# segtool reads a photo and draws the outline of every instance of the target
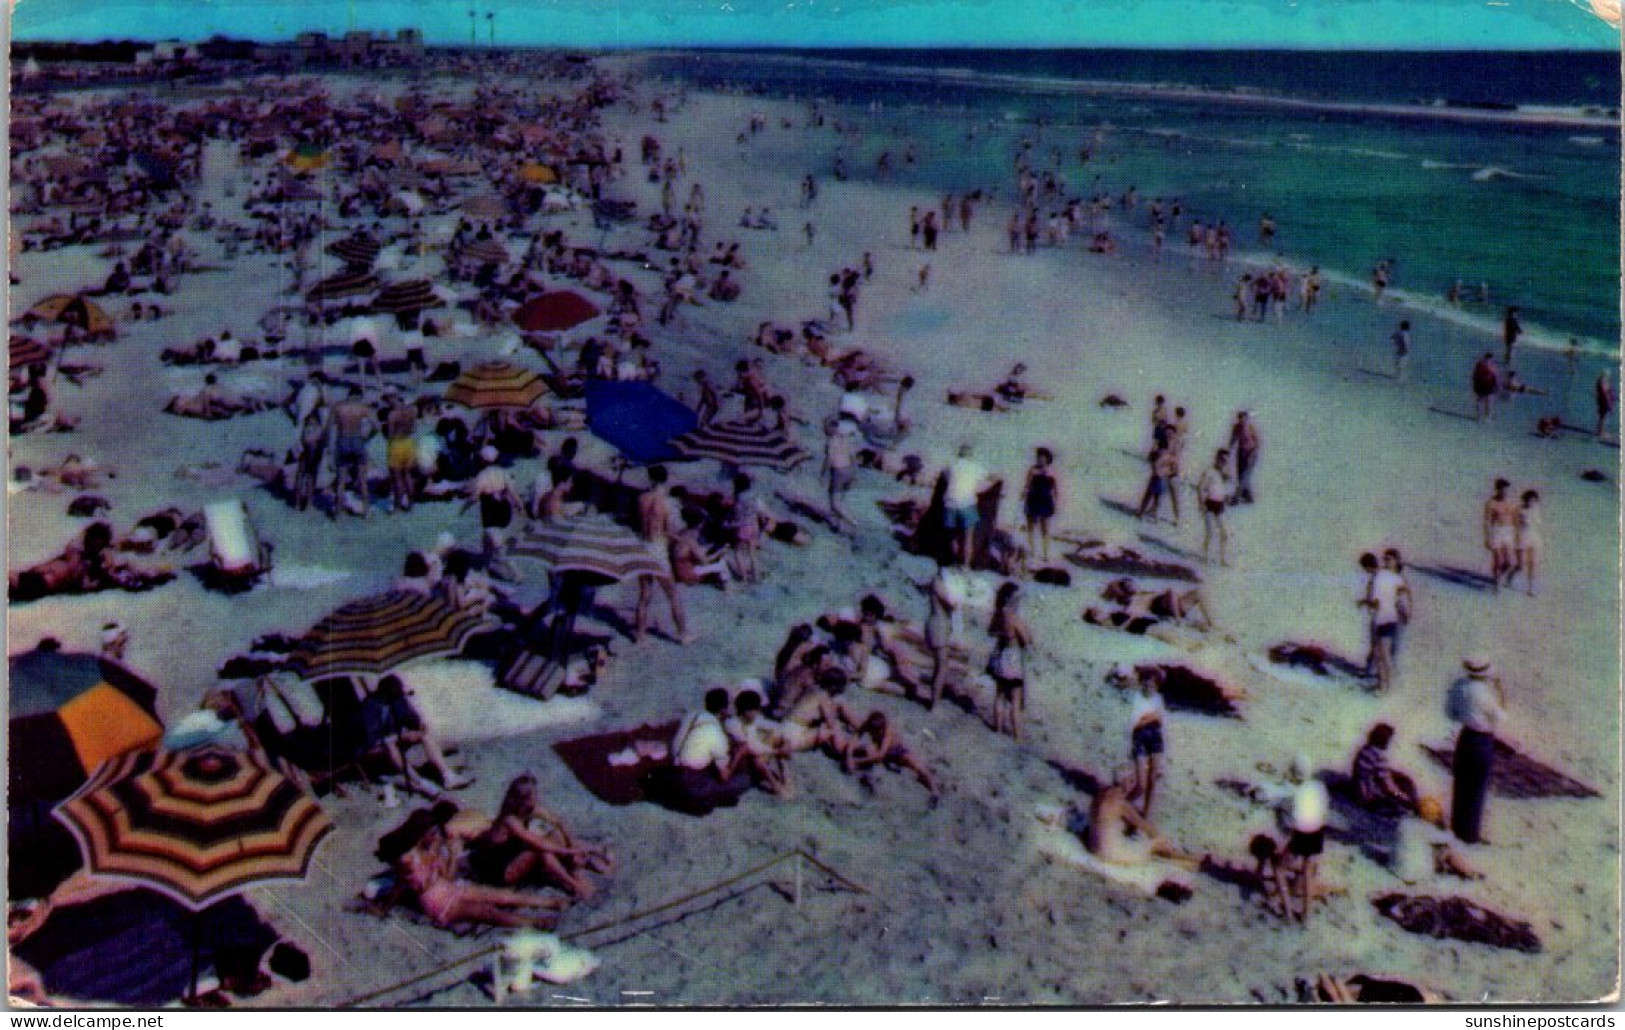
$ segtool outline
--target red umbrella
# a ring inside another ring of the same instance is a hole
[[[519,307],[512,315],[512,322],[524,332],[552,332],[569,330],[600,315],[600,309],[589,300],[577,293],[566,290],[546,294],[532,298]]]

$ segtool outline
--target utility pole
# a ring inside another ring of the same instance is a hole
[[[485,16],[488,23],[488,45],[494,48],[494,20],[495,16],[494,11],[488,11]]]
[[[470,44],[471,48],[477,45],[477,39],[476,35],[477,25],[477,12],[471,8],[467,13],[470,18]]]

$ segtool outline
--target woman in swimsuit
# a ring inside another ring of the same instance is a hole
[[[1037,448],[1035,464],[1028,471],[1023,493],[1023,504],[1029,553],[1035,553],[1034,540],[1035,528],[1042,543],[1042,560],[1048,562],[1049,530],[1050,522],[1057,512],[1059,497],[1059,483],[1052,469],[1054,454],[1049,448]]]
[[[1513,574],[1521,570],[1525,574],[1527,594],[1534,597],[1537,592],[1536,580],[1543,549],[1543,513],[1539,492],[1527,489],[1522,495],[1522,506],[1516,510],[1516,547],[1518,564],[1508,576],[1509,586]]]
[[[988,631],[993,640],[993,647],[986,670],[995,683],[996,693],[992,716],[992,728],[997,732],[1008,732],[1013,739],[1020,741],[1020,716],[1024,709],[1026,657],[1032,646],[1031,631],[1019,613],[1019,586],[1007,581],[998,591]]]
[[[1484,547],[1490,552],[1491,563],[1490,574],[1495,591],[1499,591],[1505,578],[1508,584],[1517,567],[1517,548],[1516,527],[1519,507],[1508,495],[1510,484],[1506,479],[1496,479],[1492,496],[1486,503],[1483,510]]]
[[[584,846],[574,840],[561,821],[539,805],[536,797],[537,781],[527,773],[510,782],[497,817],[470,847],[470,867],[478,881],[512,888],[535,881],[539,872],[545,872],[549,882],[558,885],[580,900],[593,895],[595,888],[585,873],[610,874],[616,866],[606,849]]]
[[[884,713],[876,711],[871,713],[851,738],[843,757],[843,768],[848,774],[875,766],[882,765],[912,772],[927,789],[934,800],[940,795],[939,789],[930,772],[892,730]]]
[[[445,831],[445,824],[456,814],[456,806],[446,802],[431,809],[417,810],[398,834],[402,835],[390,849],[382,852],[423,913],[440,928],[462,923],[472,923],[514,928],[552,929],[557,921],[556,910],[564,906],[564,898],[534,896],[511,889],[471,883],[458,879],[457,872],[462,850],[460,844]]]

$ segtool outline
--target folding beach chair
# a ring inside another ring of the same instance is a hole
[[[207,505],[204,510],[210,548],[209,566],[218,585],[229,591],[246,590],[271,570],[271,545],[260,540],[249,519],[246,507],[239,498]]]

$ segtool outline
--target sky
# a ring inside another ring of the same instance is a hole
[[[971,46],[1257,47],[1323,49],[1618,49],[1620,0],[1059,0],[475,0],[43,0],[13,0],[11,31],[14,39],[202,39],[217,33],[257,39],[282,39],[304,30],[419,28],[430,43],[468,44],[471,8],[477,10],[479,42],[489,39],[485,13],[491,10],[498,44],[600,47],[699,46],[911,47]]]

